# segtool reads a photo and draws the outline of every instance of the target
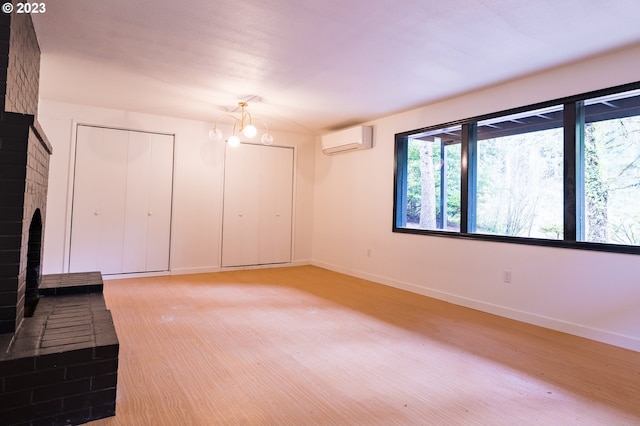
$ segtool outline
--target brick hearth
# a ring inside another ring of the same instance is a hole
[[[45,276],[41,279],[44,285],[33,317],[25,318],[19,331],[14,335],[8,334],[0,335],[0,422],[7,425],[66,424],[78,424],[92,420],[115,415],[115,405],[119,346],[110,311],[106,308],[102,292],[102,279],[100,273],[82,273]]]

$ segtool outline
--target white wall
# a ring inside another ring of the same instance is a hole
[[[368,123],[374,126],[374,149],[330,157],[321,154],[317,142],[313,246],[313,262],[320,266],[482,310],[640,351],[640,256],[466,240],[438,237],[392,233],[394,154],[394,134],[406,131],[631,82],[639,80],[640,45],[571,65]],[[503,283],[503,270],[512,270],[512,284]]]
[[[68,257],[69,225],[71,206],[70,187],[75,135],[74,128],[76,123],[175,134],[174,182],[170,268],[172,273],[191,273],[213,271],[220,269],[220,245],[222,206],[224,147],[222,142],[214,142],[208,139],[208,132],[212,124],[203,122],[86,106],[40,100],[38,119],[53,146],[50,171],[43,264],[43,273],[59,273],[67,271]],[[307,264],[311,256],[311,246],[314,163],[314,140],[311,136],[274,132],[275,145],[296,146],[296,180],[293,261]]]

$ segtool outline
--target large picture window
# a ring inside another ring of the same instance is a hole
[[[640,83],[629,85],[427,128],[397,134],[394,215],[393,231],[400,232],[610,251],[640,254]]]

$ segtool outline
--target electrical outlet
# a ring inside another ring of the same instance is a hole
[[[512,272],[509,270],[505,270],[503,273],[503,281],[506,283],[511,283],[512,281]]]

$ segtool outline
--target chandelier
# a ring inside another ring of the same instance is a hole
[[[241,108],[241,115],[238,117],[228,114],[226,114],[220,117],[215,121],[214,126],[209,132],[209,137],[214,140],[222,140],[223,136],[222,132],[218,127],[218,121],[226,117],[228,117],[234,120],[234,124],[232,134],[226,139],[230,146],[237,147],[240,143],[239,137],[236,133],[236,129],[238,129],[238,133],[243,135],[248,138],[256,137],[257,131],[256,127],[252,123],[252,119],[262,121],[266,131],[261,138],[261,143],[265,145],[271,145],[273,142],[273,137],[269,132],[268,127],[264,121],[256,117],[252,117],[250,113],[245,111],[248,106],[248,102],[239,102],[238,104]]]

